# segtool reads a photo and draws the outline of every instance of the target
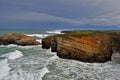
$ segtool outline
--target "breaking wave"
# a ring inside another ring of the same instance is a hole
[[[22,52],[21,52],[17,50],[13,51],[15,52],[11,52],[0,56],[0,58],[5,58],[1,60],[0,61],[0,80],[1,80],[9,74],[9,70],[12,68],[9,67],[8,60],[11,59],[15,59],[19,58],[23,56]]]
[[[50,33],[57,34],[61,34],[61,31],[63,30],[55,30],[51,31],[46,31],[46,33]]]
[[[43,38],[49,35],[45,34],[26,34],[29,36],[34,37]]]
[[[21,52],[17,50],[13,51],[15,52],[11,52],[7,54],[2,55],[1,57],[7,57],[9,59],[15,59],[19,58],[23,56],[22,52]]]

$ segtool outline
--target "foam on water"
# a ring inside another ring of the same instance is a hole
[[[41,43],[43,41],[40,39],[35,40]]]
[[[33,71],[29,70],[31,71],[26,71],[20,68],[19,67],[16,71],[12,71],[11,70],[10,75],[9,75],[3,79],[6,80],[42,80],[42,78],[44,75],[45,74],[49,72],[47,68],[45,66],[42,70],[41,68],[41,71],[37,70],[39,71],[35,70]]]
[[[45,34],[25,34],[32,37],[36,37],[43,38],[49,35]]]
[[[1,80],[9,74],[9,70],[12,68],[9,67],[8,60],[10,59],[14,59],[19,58],[23,56],[22,52],[21,52],[17,50],[13,51],[15,52],[11,52],[0,56],[1,57],[6,57],[4,59],[0,60],[0,80]]]
[[[11,44],[7,45],[0,45],[0,47],[15,47],[19,46],[14,44]]]
[[[19,58],[23,56],[22,52],[21,52],[17,50],[16,50],[13,52],[9,53],[8,59],[14,59]]]
[[[4,59],[0,61],[0,80],[1,80],[6,76],[9,74],[10,67],[8,67],[7,59]]]
[[[86,63],[78,61],[73,60],[63,59],[58,58],[54,60],[52,60],[48,63],[48,67],[47,65],[49,71],[51,72],[47,74],[46,74],[43,79],[44,80],[48,80],[46,79],[51,80],[119,80],[120,78],[120,64],[115,64],[111,62],[101,63]]]
[[[36,41],[40,42],[41,44],[41,39],[47,37],[49,35],[47,34],[25,34],[31,37],[36,37]],[[37,39],[38,38],[40,39]]]
[[[49,69],[48,71],[47,67],[45,67],[41,70],[40,75],[41,79],[39,80],[43,80],[42,79],[46,73],[49,73]]]
[[[45,31],[48,33],[60,34],[61,34],[61,31],[63,30],[54,30],[52,31]]]
[[[8,44],[10,45],[0,45],[1,48],[5,47],[8,48],[19,48],[26,49],[30,49],[36,47],[41,47],[41,45],[37,45],[27,46],[23,46],[12,44]],[[40,40],[36,40],[40,42],[42,41]]]
[[[9,59],[15,59],[19,58],[23,56],[22,52],[21,52],[17,50],[13,51],[15,52],[11,52],[7,54],[2,55],[1,57],[7,57]]]

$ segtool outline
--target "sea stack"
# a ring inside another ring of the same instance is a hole
[[[110,33],[104,32],[94,31],[90,31],[92,32],[88,32],[82,33],[84,32],[77,33],[79,32],[75,33],[69,32],[70,33],[56,35],[49,37],[43,38],[42,41],[42,47],[47,49],[51,47],[52,52],[57,52],[57,55],[61,58],[71,59],[87,62],[105,62],[111,60],[112,50],[113,44],[118,45],[115,47],[119,47],[120,45],[119,43],[114,43],[114,39],[119,41],[118,37],[115,36]]]

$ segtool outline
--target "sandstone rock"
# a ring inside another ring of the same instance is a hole
[[[15,44],[24,46],[29,45],[37,45],[41,44],[38,42],[33,38],[23,34],[17,33],[12,33],[10,34],[4,34],[0,36],[0,45],[6,45],[11,44]]]
[[[82,38],[71,36],[66,37],[68,38],[64,37],[58,37],[57,40],[57,55],[62,58],[62,57],[65,58],[74,59],[87,62],[104,62],[108,60],[110,60],[111,55],[112,51],[111,53],[111,49],[110,45],[107,45],[110,43],[106,37],[105,35],[96,34],[94,35],[89,35],[81,37]]]
[[[95,32],[91,34],[79,35],[62,34],[49,37],[43,39],[43,43],[42,44],[43,46],[48,48],[48,47],[50,48],[51,46],[51,51],[56,52],[57,52],[57,55],[61,58],[73,59],[82,61],[87,62],[103,62],[111,60],[113,41],[115,38],[116,40],[118,36],[114,38],[115,37],[113,37],[109,34],[99,32]],[[120,46],[120,44],[115,42],[115,44]]]

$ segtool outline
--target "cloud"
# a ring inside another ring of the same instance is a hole
[[[90,20],[88,19],[86,22],[89,24],[103,26],[116,26],[120,25],[120,14],[112,12],[110,13],[101,15],[94,18]]]
[[[73,24],[77,24],[75,25],[80,24],[82,24],[82,21],[71,19],[62,17],[54,16],[47,14],[43,13],[31,12],[24,12],[26,13],[21,13],[13,14],[5,16],[3,16],[3,19],[7,19],[9,21],[13,22],[20,21],[24,21],[22,22],[27,21],[48,21],[61,22],[65,22]]]
[[[77,25],[86,24],[100,26],[119,26],[120,24],[120,4],[119,6],[120,0],[21,0],[3,0],[0,2],[2,5],[2,7],[0,7],[1,12],[0,14],[0,18],[1,18],[0,22],[4,21],[13,22],[17,22],[39,21],[37,22],[44,21],[63,22],[64,22]]]

